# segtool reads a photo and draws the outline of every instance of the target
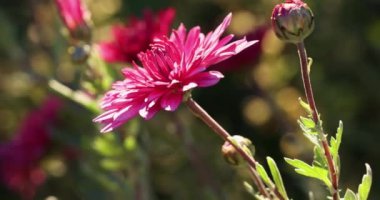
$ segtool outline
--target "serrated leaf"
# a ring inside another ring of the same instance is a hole
[[[302,131],[302,132],[307,139],[311,142],[317,146],[319,146],[320,142],[319,141],[318,133],[314,130],[308,128],[303,124],[302,123],[299,119],[298,122],[298,123]]]
[[[282,195],[285,199],[289,199],[288,198],[283,182],[280,172],[275,162],[271,157],[267,157],[267,162],[273,178],[275,184],[278,190]]]
[[[343,124],[341,120],[339,123],[339,127],[337,129],[336,138],[332,137],[331,138],[330,142],[331,148],[330,146],[332,156],[333,156],[334,161],[336,165],[339,163],[339,148],[341,143],[343,131]]]
[[[303,117],[301,115],[300,120],[300,121],[306,128],[310,129],[314,129],[315,128],[315,124],[313,120],[309,118]]]
[[[305,176],[313,178],[318,179],[325,183],[326,186],[330,188],[331,187],[331,183],[328,177],[328,172],[326,169],[319,167],[315,166],[311,166],[308,164],[302,161],[297,159],[293,159],[285,158],[285,161],[289,164],[296,168],[295,171],[300,174]]]
[[[369,165],[367,163],[366,166],[366,173],[363,177],[362,179],[362,183],[359,186],[358,190],[358,194],[359,200],[367,200],[370,190],[372,182],[372,171]]]
[[[357,200],[357,198],[354,192],[349,189],[347,189],[345,195],[344,196],[344,200]]]
[[[256,164],[256,169],[258,173],[262,179],[265,183],[265,184],[269,186],[270,184],[271,186],[272,182],[267,173],[265,169],[261,164],[257,163]]]

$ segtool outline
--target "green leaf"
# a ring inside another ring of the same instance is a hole
[[[298,123],[302,131],[306,138],[308,138],[311,142],[317,146],[319,146],[319,140],[318,133],[316,128],[316,124],[314,122],[311,118],[306,118],[301,116],[299,120],[298,119]]]
[[[370,190],[372,182],[372,171],[369,165],[367,163],[366,165],[366,171],[367,171],[365,175],[364,175],[362,179],[362,183],[359,185],[358,192],[359,200],[367,200]]]
[[[319,146],[315,146],[314,149],[314,156],[313,165],[319,167],[323,168],[327,168],[327,164],[326,157],[324,155],[322,148]]]
[[[343,124],[341,120],[339,123],[339,127],[337,129],[336,138],[332,137],[331,138],[330,142],[331,148],[330,146],[332,156],[333,156],[334,161],[337,166],[339,162],[339,148],[341,143],[343,131]]]
[[[305,110],[308,114],[311,114],[312,112],[310,107],[308,103],[304,102],[301,98],[299,98],[299,102],[300,104]]]
[[[280,172],[275,162],[271,157],[267,157],[267,162],[269,167],[275,184],[278,190],[282,195],[284,198],[288,199],[288,198],[283,182]]]
[[[347,189],[344,197],[344,200],[357,200],[357,198],[354,192],[349,189]]]
[[[247,192],[254,196],[255,195],[255,191],[251,184],[245,181],[244,180],[243,185]]]
[[[258,173],[262,179],[266,184],[268,186],[269,186],[273,184],[266,171],[262,165],[258,163],[256,163],[256,169]]]
[[[315,166],[311,166],[306,163],[302,161],[297,159],[293,159],[285,158],[285,161],[289,164],[296,168],[295,171],[300,174],[305,176],[313,178],[318,179],[325,183],[326,186],[330,188],[331,187],[331,183],[328,177],[328,172],[326,169],[319,167]]]
[[[300,118],[300,122],[307,128],[309,129],[313,129],[315,128],[315,124],[313,120],[309,118],[306,118],[301,116]]]

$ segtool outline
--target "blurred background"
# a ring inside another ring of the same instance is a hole
[[[109,62],[97,53],[92,54],[87,63],[72,61],[74,56],[86,57],[86,47],[73,44],[66,29],[62,24],[54,0],[15,0],[0,2],[0,156],[0,200],[24,199],[69,200],[80,199],[182,199],[254,199],[245,191],[242,181],[251,181],[244,168],[228,166],[219,152],[223,141],[183,106],[175,113],[161,112],[149,122],[136,117],[115,133],[102,135],[92,120],[99,111],[90,106],[84,106],[70,99],[95,99],[104,92],[91,85],[97,76],[84,74],[89,68],[100,65],[107,67],[115,79],[120,79],[119,68],[129,66],[128,62]],[[93,52],[97,51],[99,43],[113,40],[112,26],[130,24],[135,20],[144,20],[144,13],[155,14],[171,6],[175,11],[174,21],[170,27],[175,28],[182,22],[188,27],[201,26],[203,32],[213,30],[229,12],[233,13],[232,25],[227,30],[239,38],[246,35],[250,40],[259,39],[260,43],[237,56],[215,66],[226,75],[217,86],[193,91],[194,98],[232,134],[240,134],[251,139],[256,149],[256,159],[263,164],[266,156],[271,156],[277,161],[290,197],[294,199],[307,199],[308,191],[313,191],[316,199],[324,199],[327,191],[320,182],[299,176],[284,162],[283,156],[312,162],[312,145],[304,138],[296,122],[298,117],[305,114],[298,103],[298,97],[304,97],[295,45],[284,44],[276,38],[270,28],[270,18],[272,7],[281,1],[269,0],[160,0],[85,0],[92,17],[92,42]],[[342,189],[349,187],[355,191],[365,171],[364,163],[369,163],[374,171],[374,181],[369,200],[380,196],[380,152],[379,147],[380,133],[380,2],[375,0],[314,1],[308,2],[315,15],[316,25],[314,32],[305,42],[310,57],[314,59],[311,76],[317,105],[328,133],[335,133],[339,120],[344,122],[343,144],[340,151],[342,171],[340,183]]]

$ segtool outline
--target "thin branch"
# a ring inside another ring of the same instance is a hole
[[[327,160],[328,164],[329,173],[332,184],[332,188],[330,188],[333,200],[339,200],[338,179],[336,167],[333,160],[328,143],[327,139],[325,135],[319,119],[319,115],[316,106],[313,94],[312,87],[309,74],[308,65],[308,59],[305,47],[303,42],[296,44],[300,60],[300,64],[303,83],[307,100],[312,112],[312,116],[313,120],[317,127],[324,151],[325,156]]]

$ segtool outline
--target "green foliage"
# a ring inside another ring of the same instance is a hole
[[[319,141],[318,134],[315,123],[314,122],[311,118],[306,118],[301,116],[299,120],[298,119],[298,123],[305,136],[306,137],[313,143],[318,146],[320,142]]]
[[[362,179],[362,183],[359,186],[358,190],[358,194],[359,200],[367,200],[370,190],[372,183],[372,171],[369,165],[367,163],[366,166],[366,173],[363,177]]]
[[[372,182],[372,171],[369,165],[367,163],[366,166],[366,173],[363,177],[362,179],[362,183],[359,185],[358,192],[356,195],[352,190],[348,189],[346,191],[344,198],[344,200],[367,200],[370,190]]]
[[[108,157],[115,157],[120,156],[123,154],[123,150],[121,146],[119,145],[118,144],[118,140],[115,134],[111,133],[112,134],[107,134],[96,137],[93,143],[93,147],[95,151],[97,151],[100,155]]]
[[[310,116],[312,112],[310,107],[308,103],[305,102],[300,98],[298,99],[301,106],[302,107],[303,107],[306,112],[307,112]]]
[[[251,184],[245,181],[244,180],[243,185],[247,192],[253,196],[255,196],[255,192],[256,193],[254,189]]]
[[[314,156],[313,165],[319,167],[327,169],[328,165],[327,167],[327,161],[325,156],[324,155],[323,149],[319,146],[315,146],[314,149]]]
[[[288,198],[283,182],[280,172],[275,162],[271,157],[267,157],[267,162],[273,178],[275,184],[278,190],[282,195],[284,197],[287,199],[289,199]]]
[[[328,170],[323,168],[319,167],[313,165],[311,166],[306,163],[302,161],[297,159],[293,159],[285,158],[285,161],[289,164],[296,168],[295,171],[300,174],[305,176],[313,178],[318,179],[325,183],[326,186],[331,187],[331,183],[329,179]]]
[[[332,137],[331,136],[330,143],[331,148],[330,146],[331,153],[333,157],[334,161],[337,167],[338,166],[340,165],[339,157],[339,153],[338,153],[342,138],[343,130],[343,124],[341,120],[339,123],[339,127],[337,129],[336,138]],[[338,168],[339,170],[339,167]]]
[[[355,194],[352,190],[348,189],[347,190],[344,196],[344,200],[357,200],[357,198]]]
[[[258,173],[266,185],[267,184],[269,187],[272,183],[273,184],[265,169],[261,164],[257,163],[256,164],[256,169]]]

